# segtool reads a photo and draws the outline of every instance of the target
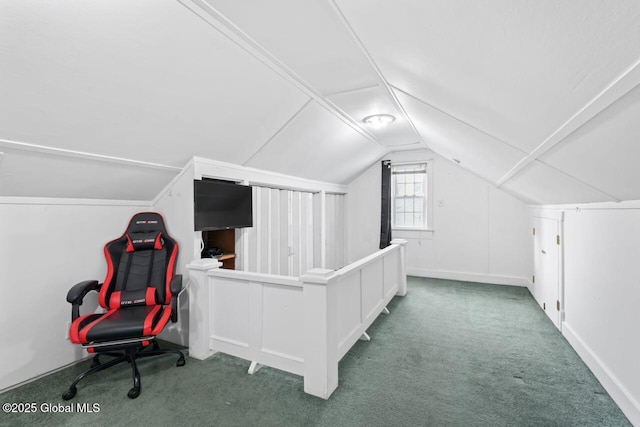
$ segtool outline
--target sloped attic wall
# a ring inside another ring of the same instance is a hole
[[[52,187],[35,187],[50,177],[57,187],[67,187],[66,195],[85,197],[87,187],[103,186],[112,190],[95,197],[151,199],[158,189],[151,182],[166,184],[193,155],[323,181],[346,184],[390,150],[429,148],[526,202],[540,204],[640,199],[640,184],[634,171],[639,125],[632,118],[639,107],[640,3],[630,0],[611,2],[505,0],[474,2],[440,0],[416,1],[317,0],[307,1],[238,2],[229,0],[81,1],[56,2],[11,0],[0,3],[0,95],[4,101],[0,106],[0,150],[6,154],[0,168],[0,195],[58,195]],[[86,173],[93,166],[82,159],[150,166],[137,179],[140,190],[134,194],[125,190],[132,177],[114,170]],[[394,124],[381,130],[366,126],[361,119],[376,112],[395,115]],[[21,167],[42,162],[42,153],[72,158],[48,169]]]
[[[629,181],[639,149],[635,142],[640,125],[627,119],[639,102],[636,86],[640,81],[638,62],[640,55],[640,3],[632,1],[611,2],[549,2],[503,1],[463,2],[454,1],[392,2],[338,1],[336,1],[396,94],[424,140],[431,149],[449,159],[457,158],[462,166],[529,203],[537,204],[636,199],[640,197],[640,181]]]
[[[163,0],[150,2],[67,2],[63,3],[10,1],[0,4],[0,96],[5,100],[0,107],[0,152],[5,153],[0,168],[0,196],[78,197],[151,200],[194,155],[201,157],[285,173],[316,180],[345,184],[386,151],[379,141],[285,73],[277,65],[221,31],[176,1]]]
[[[640,81],[640,46],[635,42],[640,34],[640,4],[632,1],[617,2],[615,8],[603,2],[526,2],[498,1],[474,3],[443,1],[415,2],[319,1],[301,6],[293,0],[281,0],[258,5],[226,0],[190,1],[198,10],[223,22],[227,29],[287,66],[287,70],[357,121],[373,109],[398,115],[400,128],[408,129],[382,141],[389,147],[392,139],[402,149],[410,148],[414,140],[447,158],[459,160],[462,167],[531,204],[634,199],[640,197],[640,186],[627,180],[637,148],[631,147],[638,125],[626,122],[621,110],[638,103],[634,89]],[[601,150],[629,153],[631,157],[614,156],[610,161],[583,153],[593,138],[582,127],[595,129],[603,127],[602,116],[616,117]],[[560,150],[570,154],[561,158],[555,154]],[[604,183],[600,174],[608,176]]]

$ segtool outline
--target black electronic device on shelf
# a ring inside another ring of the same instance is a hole
[[[194,222],[196,231],[233,229],[253,226],[252,187],[231,182],[209,179],[194,180]]]
[[[215,247],[211,247],[204,249],[201,253],[201,258],[217,258],[223,255],[223,250],[220,248],[213,246]]]

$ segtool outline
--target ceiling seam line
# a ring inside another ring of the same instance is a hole
[[[538,159],[534,159],[532,163],[536,162],[541,164],[551,169],[577,183],[599,193],[611,199],[610,201],[618,203],[622,200],[614,196],[572,175],[549,164]]]
[[[391,88],[400,92],[429,107],[445,115],[462,124],[487,136],[494,140],[520,152],[526,156],[528,152],[483,130],[467,122],[440,108],[433,105],[426,101],[395,86],[391,85]]]
[[[126,165],[132,165],[164,170],[171,171],[182,171],[181,167],[174,166],[119,157],[86,152],[74,150],[53,147],[23,142],[4,139],[0,139],[0,145],[11,149],[15,149],[23,151],[37,152],[45,154],[61,156],[62,157],[79,158],[89,160]]]
[[[334,0],[327,0],[358,46],[369,62],[374,71],[377,75],[386,91],[409,124],[417,138],[423,143],[428,146],[423,139],[413,122],[395,94],[393,92],[390,86],[377,64],[372,57],[362,41],[358,36],[342,11]]]
[[[266,142],[255,151],[246,161],[242,163],[242,166],[247,166],[250,161],[252,160],[268,145],[292,122],[302,113],[302,111],[313,101],[310,97],[279,129],[270,137],[268,138]]]
[[[370,141],[386,148],[376,136],[361,125],[319,92],[305,80],[287,66],[274,55],[233,23],[221,13],[203,0],[177,0],[180,4],[200,18],[206,23],[257,60],[283,78],[288,82],[314,100],[326,110],[353,130]],[[227,32],[204,17],[194,9],[188,6],[185,2],[193,3],[210,18],[214,20],[220,25],[226,28]]]
[[[351,89],[347,89],[334,92],[331,92],[323,95],[323,96],[328,97],[340,95],[344,94],[348,94],[356,92],[364,91],[380,87],[380,85],[378,84],[374,84],[372,85],[368,85]]]
[[[502,177],[498,181],[498,187],[501,186],[519,173],[529,164],[534,161],[553,148],[561,143],[569,136],[592,120],[628,93],[640,83],[640,58],[618,76],[553,132],[541,143],[523,159],[519,162]],[[629,88],[623,90],[622,94],[614,95],[614,99],[608,102],[605,98],[607,94],[611,94],[618,84],[623,85],[627,79],[632,79]],[[594,104],[598,110],[589,116],[590,112],[588,111]],[[602,99],[604,99],[604,106],[595,105]],[[634,71],[638,74],[634,79],[633,75]],[[559,135],[561,135],[555,142],[554,139]],[[562,134],[566,129],[566,135]]]
[[[52,205],[63,206],[136,206],[146,208],[150,208],[154,206],[151,201],[141,200],[104,199],[88,199],[47,197],[35,196],[0,196],[0,205],[33,205],[50,206]]]

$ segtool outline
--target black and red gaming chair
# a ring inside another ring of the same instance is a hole
[[[169,321],[177,322],[177,297],[182,288],[182,276],[174,274],[178,250],[177,242],[167,234],[162,216],[157,213],[145,212],[134,215],[123,235],[105,245],[104,252],[107,264],[107,274],[103,284],[96,281],[85,281],[77,284],[68,292],[67,301],[72,304],[72,322],[69,333],[71,342],[82,345],[89,353],[96,353],[90,369],[77,377],[62,397],[67,401],[75,396],[77,383],[87,376],[125,361],[132,365],[134,386],[127,395],[133,399],[140,395],[140,375],[136,365],[137,358],[170,353],[178,355],[177,367],[186,364],[182,352],[172,349],[159,349],[156,337]],[[99,291],[98,302],[105,312],[97,314],[93,313],[80,316],[79,309],[86,294],[91,291]],[[103,363],[99,360],[101,355],[108,355],[116,358]]]

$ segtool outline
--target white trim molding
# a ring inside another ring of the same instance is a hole
[[[640,404],[624,386],[620,380],[614,375],[608,367],[586,343],[582,339],[567,322],[563,322],[562,333],[580,357],[593,373],[618,406],[633,425],[640,426]]]
[[[151,209],[153,204],[149,201],[137,200],[97,199],[65,198],[33,197],[1,196],[0,199],[0,205],[65,205],[88,206],[134,206],[147,209]]]
[[[528,278],[516,276],[498,275],[479,273],[472,273],[438,270],[407,268],[407,275],[411,276],[431,278],[450,280],[491,284],[516,286],[523,287],[528,287],[531,282]]]
[[[82,159],[101,162],[113,163],[123,165],[156,169],[177,172],[181,171],[182,167],[126,158],[93,153],[30,143],[5,139],[0,139],[0,147],[24,151],[34,152],[51,155]]]

